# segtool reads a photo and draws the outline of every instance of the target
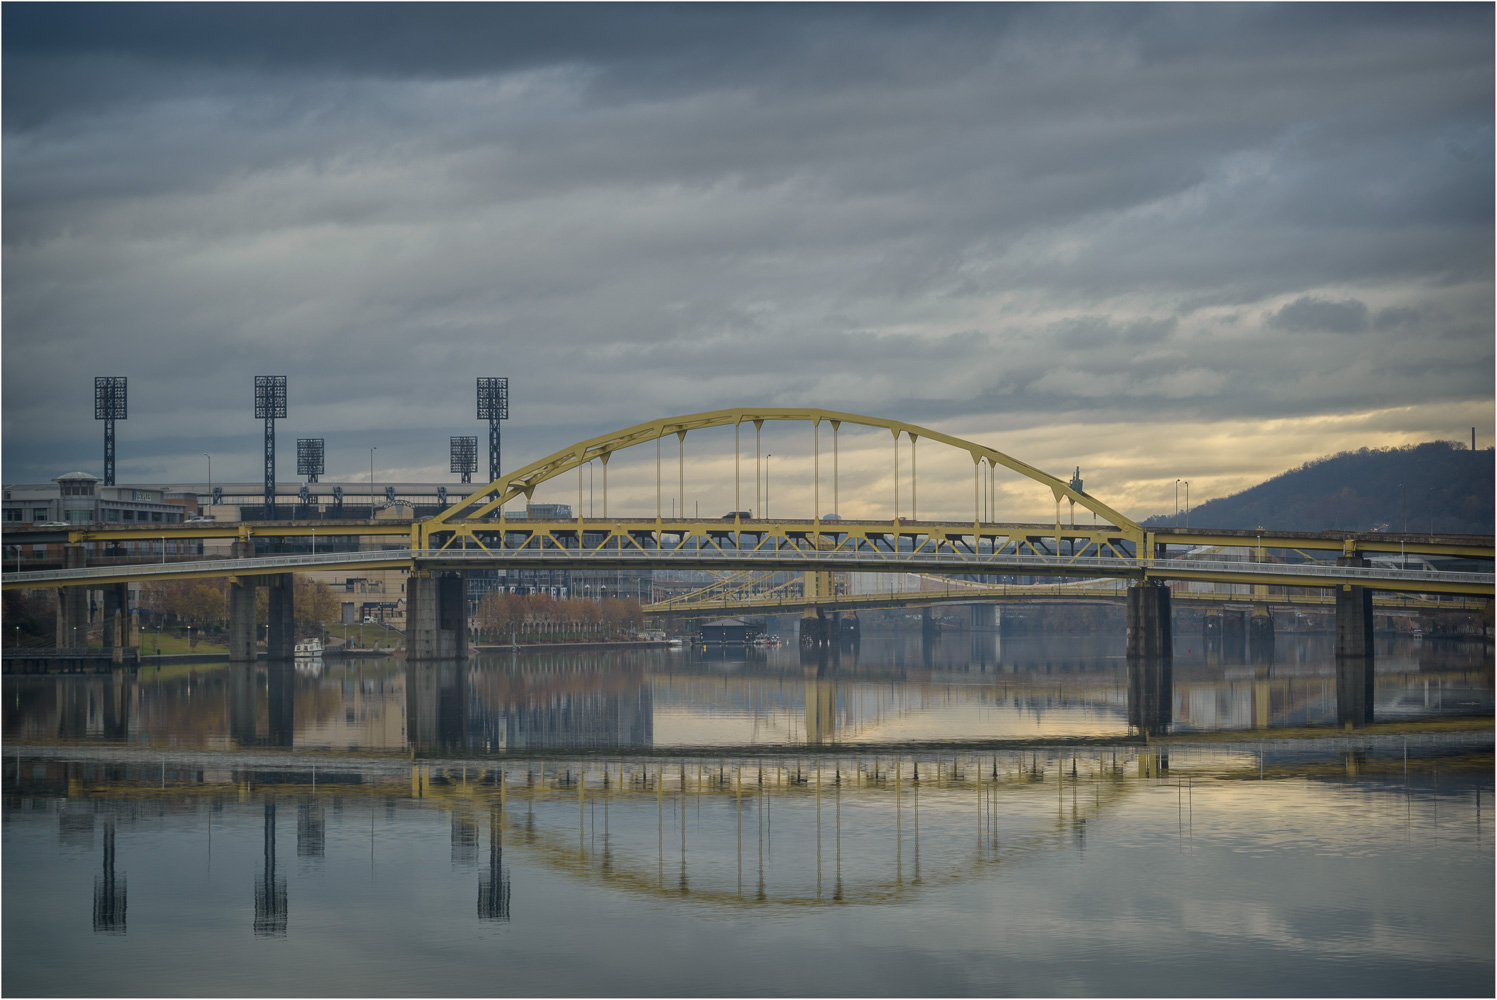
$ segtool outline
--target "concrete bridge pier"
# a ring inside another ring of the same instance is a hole
[[[268,622],[266,655],[268,660],[292,660],[295,651],[294,604],[294,577],[292,573],[270,575],[263,578],[268,598]]]
[[[228,596],[228,613],[229,619],[228,640],[229,662],[253,662],[256,658],[256,625],[255,582],[253,577],[239,576],[231,578]],[[253,552],[252,542],[240,540],[231,544],[231,558],[248,558]]]
[[[1000,612],[997,604],[969,604],[970,626],[973,630],[989,631],[998,629]]]
[[[934,638],[937,632],[936,624],[932,615],[932,608],[928,606],[921,609],[921,625],[922,639]]]
[[[86,650],[89,624],[88,589],[84,586],[59,587],[56,622],[56,645],[58,649]],[[63,569],[83,568],[86,564],[86,549],[81,545],[70,544],[63,547]]]
[[[442,573],[418,572],[411,575],[407,584],[407,620],[406,661],[466,660],[468,649],[466,618],[466,576],[461,573]]]
[[[1272,662],[1275,637],[1275,624],[1270,611],[1266,605],[1256,605],[1249,622],[1248,639],[1250,657],[1253,662]]]
[[[1127,590],[1127,629],[1126,652],[1128,657],[1157,658],[1172,658],[1172,616],[1171,593],[1165,585],[1144,581]]]
[[[799,645],[804,648],[819,647],[825,645],[828,641],[828,621],[822,612],[817,608],[813,614],[809,608],[799,621]]]
[[[1222,609],[1221,636],[1223,663],[1240,663],[1245,661],[1248,632],[1248,623],[1246,613],[1240,610]]]
[[[1374,657],[1372,591],[1362,586],[1342,585],[1336,592],[1337,713],[1339,722],[1357,727],[1373,721]],[[1362,566],[1366,563],[1360,556],[1338,558],[1338,565]]]
[[[130,645],[129,637],[124,627],[124,620],[128,605],[128,588],[126,583],[106,585],[103,589],[103,618],[102,645],[104,650],[109,651]]]
[[[229,661],[234,662],[253,662],[256,658],[256,616],[254,584],[251,578],[239,577],[231,580],[228,597],[229,628],[228,633]]]

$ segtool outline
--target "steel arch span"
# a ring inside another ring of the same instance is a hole
[[[503,505],[522,496],[529,499],[538,485],[597,460],[603,467],[605,518],[607,497],[607,463],[616,452],[675,435],[682,441],[691,430],[730,426],[735,428],[735,510],[741,508],[741,451],[737,432],[745,422],[759,429],[767,421],[807,422],[815,428],[816,490],[820,490],[820,425],[827,422],[833,429],[834,490],[837,432],[843,424],[889,430],[895,445],[895,506],[899,501],[898,446],[902,436],[911,439],[911,502],[913,515],[917,498],[915,443],[923,438],[968,454],[974,465],[974,502],[980,491],[981,464],[1006,468],[1050,489],[1058,506],[1063,499],[1090,511],[1116,528],[1119,535],[1142,544],[1145,529],[1100,500],[1046,472],[994,448],[905,421],[816,408],[773,408],[724,409],[657,419],[578,442],[494,480],[419,526],[423,537],[416,544],[424,548],[424,537],[457,519],[486,518]],[[657,520],[658,518],[659,475],[657,463]],[[814,520],[821,521],[819,501]],[[975,503],[974,522],[979,520]]]

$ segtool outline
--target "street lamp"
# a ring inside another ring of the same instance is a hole
[[[1189,499],[1189,482],[1184,480],[1185,490],[1185,527],[1188,531],[1189,523],[1189,514],[1190,510]]]
[[[312,555],[316,555],[316,537],[315,526],[311,530]]]
[[[772,458],[772,453],[765,456],[765,508],[764,515],[767,520],[769,516],[769,494],[770,490],[769,481],[769,459]]]
[[[212,503],[212,482],[211,459],[211,455],[207,453],[203,453],[205,458],[208,460],[208,491],[210,503]]]
[[[1401,497],[1402,519],[1402,532],[1407,534],[1407,516],[1406,493],[1404,484],[1400,483],[1399,486]]]
[[[1179,491],[1181,481],[1178,477],[1175,482],[1176,491],[1175,500],[1176,505],[1175,514],[1175,527],[1180,528],[1180,514]]]
[[[373,472],[374,468],[374,453],[377,449],[377,445],[370,448],[370,516],[373,517],[374,505],[374,476]]]

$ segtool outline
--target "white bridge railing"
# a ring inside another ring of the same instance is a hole
[[[668,549],[531,547],[512,549],[398,549],[352,552],[258,556],[246,558],[4,573],[8,585],[59,585],[101,578],[140,580],[179,575],[187,568],[196,577],[352,567],[380,563],[486,568],[557,564],[608,567],[631,566],[721,569],[729,567],[880,572],[907,570],[967,574],[1076,574],[1109,577],[1181,578],[1207,573],[1224,583],[1236,578],[1271,577],[1285,585],[1324,586],[1326,581],[1358,583],[1383,589],[1418,590],[1421,583],[1454,584],[1492,590],[1495,575],[1367,566],[1360,567],[1315,563],[1265,563],[1221,560],[1051,556],[991,552],[835,550],[790,548],[743,550],[704,547]]]

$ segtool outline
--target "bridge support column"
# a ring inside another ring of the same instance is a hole
[[[1171,593],[1167,587],[1159,583],[1147,582],[1135,585],[1127,591],[1127,626],[1126,653],[1128,657],[1159,658],[1172,658],[1172,614]]]
[[[1357,727],[1373,721],[1374,658],[1372,591],[1362,586],[1344,585],[1336,590],[1337,713],[1339,722]],[[1360,556],[1338,558],[1338,565],[1362,566],[1366,563]]]
[[[997,630],[999,623],[999,607],[995,604],[969,604],[970,626],[974,631],[986,631]]]
[[[1266,605],[1256,605],[1249,623],[1249,643],[1250,657],[1253,662],[1273,662],[1273,656],[1275,632],[1275,624],[1270,611]]]
[[[253,662],[256,658],[256,624],[255,583],[253,577],[240,576],[232,578],[228,595],[229,628],[228,633],[229,661],[234,662]],[[247,558],[253,551],[252,543],[245,541],[235,541],[231,547],[231,558]]]
[[[921,609],[921,625],[922,639],[927,639],[935,636],[936,632],[936,624],[933,618],[931,607],[926,607]]]
[[[466,606],[465,577],[459,573],[432,574],[428,573],[413,573],[407,583],[407,622],[406,661],[465,659],[467,655]]]
[[[1239,610],[1222,609],[1221,638],[1223,663],[1244,663],[1247,635],[1247,620],[1244,612]]]
[[[813,614],[809,608],[799,621],[799,645],[804,648],[820,647],[826,644],[828,640],[828,621],[818,608]]]
[[[290,660],[294,657],[295,647],[294,608],[294,578],[291,573],[266,576],[263,581],[268,590],[268,623],[266,656],[268,660]]]
[[[58,587],[58,599],[56,623],[56,645],[58,649],[82,650],[86,648],[89,626],[88,589],[83,586]],[[86,549],[81,545],[68,544],[63,547],[63,569],[82,568],[86,565]]]
[[[105,585],[103,591],[103,621],[102,644],[105,651],[116,651],[115,661],[119,662],[118,649],[130,644],[123,628],[123,622],[128,603],[127,583]]]

